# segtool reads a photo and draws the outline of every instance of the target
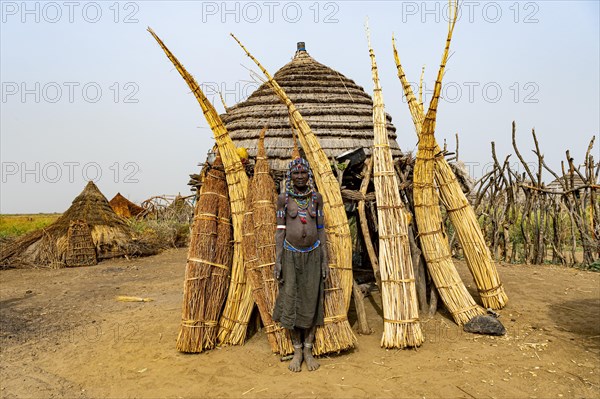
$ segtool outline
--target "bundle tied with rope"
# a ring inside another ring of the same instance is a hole
[[[247,284],[243,260],[242,243],[242,228],[248,184],[248,177],[236,148],[221,118],[194,78],[185,68],[154,32],[148,27],[149,32],[155,39],[187,84],[195,96],[212,131],[223,163],[230,201],[233,230],[233,261],[231,269],[231,282],[226,303],[219,322],[218,342],[223,344],[240,345],[244,343],[246,337],[248,324],[254,304],[250,290],[251,285]]]
[[[275,184],[271,176],[268,162],[265,154],[264,139],[266,128],[260,132],[258,151],[253,177],[249,184],[248,194],[246,200],[246,211],[244,217],[243,244],[244,259],[247,278],[251,285],[253,298],[258,307],[271,349],[275,353],[283,355],[293,353],[293,348],[288,330],[273,321],[272,316],[279,287],[273,275],[276,256],[275,245],[276,215],[276,195]]]
[[[436,151],[435,132],[437,108],[440,96],[443,76],[449,53],[450,44],[457,16],[457,6],[455,2],[450,9],[452,13],[450,18],[447,39],[428,112],[423,120],[413,178],[413,189],[415,217],[418,228],[421,245],[428,269],[442,300],[452,315],[457,324],[461,325],[466,323],[477,315],[485,314],[485,310],[476,304],[460,277],[453,263],[448,241],[443,227],[438,193],[434,181],[434,174]]]
[[[213,165],[206,173],[195,209],[185,274],[181,328],[177,341],[177,349],[182,352],[195,353],[214,348],[217,342],[218,322],[229,286],[232,251],[231,241],[232,237],[231,212],[225,175],[220,157],[217,157]]]
[[[407,226],[406,208],[401,199],[387,134],[383,99],[374,52],[368,37],[374,87],[373,102],[374,136],[373,158],[374,162],[374,178],[379,230],[379,257],[378,262],[381,275],[381,284],[382,306],[384,314],[384,328],[380,346],[387,348],[419,347],[424,340],[419,320],[417,294]]]
[[[464,253],[467,265],[473,276],[483,304],[486,308],[501,309],[507,304],[508,299],[501,281],[495,264],[486,242],[474,210],[468,201],[450,165],[443,156],[443,152],[433,136],[432,149],[434,156],[434,175],[441,201],[445,208],[453,225]],[[416,98],[404,71],[396,48],[395,39],[392,39],[394,57],[398,73],[418,137],[420,138],[423,133],[425,116],[422,100],[422,85],[420,85],[419,102]],[[451,31],[448,38],[448,45],[451,38]],[[450,27],[453,29],[454,21]],[[421,83],[423,78],[423,71],[421,77]]]

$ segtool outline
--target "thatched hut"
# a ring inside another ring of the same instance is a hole
[[[366,255],[358,228],[356,206],[361,196],[357,191],[361,183],[363,163],[371,154],[374,139],[373,116],[373,99],[363,88],[341,73],[320,63],[309,55],[303,42],[299,42],[293,59],[275,73],[274,77],[306,120],[317,137],[321,146],[329,158],[351,158],[351,168],[346,168],[342,185],[347,189],[342,194],[348,214],[353,242],[353,265],[355,277],[360,281],[372,278],[372,272],[366,262]],[[245,100],[226,109],[226,113],[220,116],[235,146],[246,148],[251,159],[256,157],[260,128],[268,127],[264,143],[272,173],[277,185],[284,178],[294,145],[294,135],[287,108],[267,83],[264,83]],[[403,156],[396,140],[396,131],[390,115],[386,113],[386,124],[392,157],[397,160]],[[202,183],[202,173],[190,175],[191,179],[188,183],[197,194]],[[367,208],[369,219],[375,221],[373,201],[374,197],[371,191],[371,204]],[[249,174],[253,173],[251,162],[246,168]],[[209,165],[211,159],[207,159],[205,166]],[[368,187],[373,190],[372,182]]]
[[[110,205],[117,215],[124,218],[130,218],[142,215],[146,212],[145,209],[132,202],[118,192],[109,202]]]
[[[293,59],[275,73],[274,77],[309,124],[312,130],[318,138],[321,146],[329,158],[338,156],[353,149],[363,148],[369,156],[373,142],[373,104],[371,96],[353,81],[342,74],[318,62],[309,55],[305,48],[304,43],[300,42]],[[235,145],[247,149],[250,157],[256,157],[259,132],[262,127],[268,126],[265,140],[266,154],[276,177],[281,178],[289,163],[293,146],[293,137],[287,108],[265,82],[245,100],[229,108],[221,117]],[[386,115],[388,133],[394,157],[401,155],[396,139],[395,128],[392,124],[391,116]]]
[[[579,188],[585,186],[586,186],[586,182],[578,175],[574,174],[575,175],[568,175],[560,177],[554,180],[548,184],[546,188],[554,194],[556,195],[560,194],[565,191],[570,189],[572,190],[576,190],[578,196],[583,189]]]
[[[126,221],[114,212],[106,198],[94,183],[90,181],[82,192],[74,199],[70,208],[55,222],[46,228],[32,232],[2,247],[0,254],[0,265],[9,266],[77,266],[93,264],[100,260],[130,254],[134,249],[133,241],[134,235]]]

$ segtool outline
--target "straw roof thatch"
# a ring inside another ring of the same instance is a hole
[[[571,181],[571,175],[566,175],[568,176],[563,176],[554,180],[548,184],[546,188],[554,193],[559,194],[565,191],[564,187],[570,188],[576,188],[587,185],[586,183],[581,177],[577,175],[573,175]]]
[[[125,197],[118,193],[109,201],[110,207],[114,210],[116,214],[124,218],[129,218],[137,216],[145,212],[145,209],[132,202]]]
[[[68,232],[72,221],[81,221],[88,225],[95,248],[97,260],[100,260],[128,254],[134,250],[133,241],[133,233],[126,221],[117,215],[110,206],[108,201],[95,184],[90,180],[82,192],[74,199],[70,208],[53,224],[41,230],[37,230],[22,237],[3,247],[0,253],[0,265],[11,266],[47,266],[51,265],[58,267],[65,265],[68,246]]]
[[[298,43],[299,48],[292,61],[275,73],[274,77],[306,120],[315,134],[328,157],[336,156],[361,146],[370,154],[373,138],[372,98],[352,80],[313,59],[304,48],[303,43]],[[256,156],[259,127],[268,126],[267,135],[265,141],[266,151],[272,168],[277,174],[287,168],[293,146],[292,132],[287,108],[268,85],[264,83],[244,101],[229,108],[221,117],[235,145],[246,148],[251,156]],[[400,156],[400,150],[396,141],[395,128],[392,124],[390,115],[386,115],[388,131],[393,157]]]

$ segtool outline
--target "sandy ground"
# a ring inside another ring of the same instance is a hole
[[[351,352],[321,359],[321,368],[314,372],[291,373],[276,355],[271,354],[263,331],[254,334],[244,346],[226,347],[195,355],[180,354],[174,349],[180,315],[186,249],[179,249],[148,258],[104,262],[94,267],[56,270],[0,270],[0,397],[64,398],[234,397],[241,398],[396,398],[400,397],[487,398],[600,398],[600,274],[553,266],[498,266],[510,300],[500,317],[509,333],[501,338],[466,334],[442,311],[423,323],[427,343],[417,350],[383,350],[379,345],[382,329],[378,293],[367,299],[366,306],[373,335],[358,336],[359,347]],[[117,294],[152,298],[153,302],[137,303],[115,301]],[[461,273],[472,290],[473,283],[464,265],[458,262]]]

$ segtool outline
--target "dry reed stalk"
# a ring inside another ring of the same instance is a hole
[[[357,207],[359,215],[361,229],[371,265],[373,269],[377,285],[381,291],[381,274],[378,261],[369,230],[365,208],[365,199],[367,192],[373,167],[372,162],[372,157],[368,157],[364,163],[362,174],[362,180],[359,192],[362,197],[355,200],[359,202]]]
[[[310,164],[317,185],[324,199],[324,209],[330,259],[330,275],[325,285],[325,325],[317,329],[313,353],[317,355],[326,353],[342,351],[354,347],[356,340],[347,319],[347,311],[350,301],[353,283],[352,272],[352,247],[349,227],[341,195],[339,184],[332,171],[329,162],[318,141],[311,129],[284,91],[268,72],[248,51],[232,33],[232,36],[266,76],[271,87],[288,109],[293,126],[298,133],[298,137]]]
[[[445,47],[428,112],[423,120],[414,172],[413,190],[415,214],[424,255],[430,272],[442,299],[458,324],[463,324],[469,321],[474,316],[485,313],[484,309],[477,305],[465,287],[452,261],[449,245],[445,234],[442,229],[443,224],[439,204],[438,194],[434,185],[435,151],[436,146],[434,134],[436,122],[436,115],[441,89],[442,80],[452,35],[456,20],[457,4],[450,7],[453,13],[449,23],[448,33]],[[418,110],[418,104],[413,103],[408,106]]]
[[[234,242],[234,250],[231,277],[231,283],[226,304],[219,325],[218,339],[220,343],[236,345],[244,344],[248,322],[254,305],[249,285],[246,281],[241,245],[242,241],[242,227],[248,183],[248,178],[235,147],[220,117],[195,80],[153,31],[147,28],[186,82],[194,94],[213,133],[225,168],[232,214]]]
[[[382,306],[384,314],[384,328],[380,346],[387,348],[419,347],[424,341],[419,319],[416,287],[409,242],[405,207],[401,199],[387,134],[385,110],[375,57],[370,41],[368,27],[367,32],[372,69],[372,78],[374,83],[373,98],[374,144],[373,152],[375,192],[376,196],[379,232],[379,269],[381,273],[381,284]]]
[[[456,231],[469,268],[475,280],[482,302],[486,308],[501,309],[507,304],[508,298],[501,283],[499,275],[473,208],[469,203],[458,182],[455,175],[447,161],[442,155],[435,158],[434,174],[440,194],[440,198],[448,213],[450,220]],[[399,58],[394,39],[392,39],[394,57],[400,79],[418,137],[422,135],[423,121],[425,117],[422,101],[416,99],[404,71]],[[433,153],[439,155],[442,151],[434,137],[434,144]],[[423,74],[422,70],[419,98],[422,99],[422,86]]]
[[[247,277],[250,282],[254,299],[257,305],[273,352],[283,355],[293,353],[293,347],[288,331],[273,321],[272,316],[279,287],[274,278],[273,271],[276,257],[275,246],[276,214],[276,195],[275,184],[270,174],[270,168],[265,154],[264,139],[265,127],[260,134],[254,176],[249,185],[244,222],[244,253]]]
[[[212,167],[206,174],[195,209],[187,260],[183,293],[182,322],[177,342],[177,349],[182,352],[196,353],[215,347],[217,340],[218,320],[226,295],[229,284],[231,257],[231,236],[230,209],[225,174],[222,170],[221,160],[218,156]]]

